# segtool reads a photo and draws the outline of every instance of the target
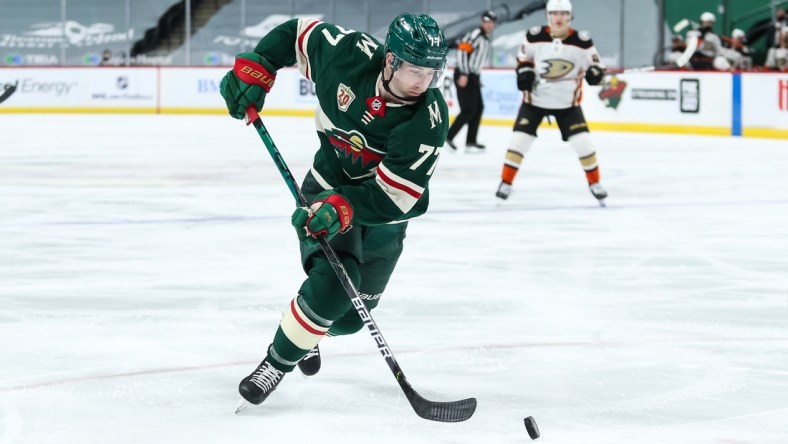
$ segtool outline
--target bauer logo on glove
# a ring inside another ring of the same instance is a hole
[[[255,66],[247,61],[239,58],[236,62],[236,67],[235,71],[239,78],[245,82],[250,84],[257,83],[261,86],[269,93],[274,84],[275,77],[259,65]]]
[[[237,54],[233,69],[227,72],[220,83],[220,92],[226,103],[230,115],[238,119],[243,119],[249,106],[253,106],[257,112],[261,111],[267,94],[273,85],[276,77],[276,70],[274,65],[259,54],[251,52]]]
[[[292,215],[291,221],[296,230],[300,240],[311,245],[316,244],[316,236],[325,235],[329,240],[339,233],[348,230],[351,226],[353,214],[353,208],[344,196],[331,190],[320,192],[309,207],[298,207]]]

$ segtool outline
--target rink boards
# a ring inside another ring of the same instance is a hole
[[[604,86],[583,86],[582,106],[591,128],[600,130],[679,133],[788,138],[788,73],[629,72],[607,76]],[[218,91],[220,81],[228,67],[189,68],[169,67],[75,67],[17,68],[0,68],[0,113],[40,113],[53,112],[76,113],[225,113],[224,103]],[[511,126],[521,101],[521,94],[515,87],[514,72],[508,69],[494,69],[483,72],[484,124]],[[266,100],[265,113],[269,115],[311,115],[317,103],[313,85],[294,69],[281,69],[277,76],[276,85]],[[444,79],[442,89],[453,116],[459,111],[450,70]]]

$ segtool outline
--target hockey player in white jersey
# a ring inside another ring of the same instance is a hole
[[[518,55],[517,86],[523,93],[523,100],[516,119],[506,155],[499,187],[495,195],[502,199],[507,199],[525,154],[531,147],[536,138],[538,126],[546,116],[553,116],[558,124],[563,140],[568,142],[578,155],[592,194],[603,206],[607,193],[601,185],[596,153],[591,142],[587,125],[580,106],[583,77],[591,86],[601,83],[605,74],[604,67],[588,33],[575,31],[570,25],[572,17],[572,3],[568,0],[549,0],[546,5],[548,26],[534,27],[529,30]]]

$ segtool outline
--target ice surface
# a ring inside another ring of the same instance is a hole
[[[545,443],[764,443],[788,443],[788,143],[778,140],[659,134],[592,133],[609,196],[607,208],[600,208],[589,192],[576,156],[554,130],[544,130],[523,164],[509,201],[497,201],[494,195],[510,129],[484,126],[479,134],[489,153],[444,152],[433,180],[431,212],[411,223],[404,256],[374,317],[416,391],[435,401],[477,396],[480,405],[471,421],[455,424],[430,423],[415,416],[367,333],[322,341],[323,370],[310,380],[293,372],[265,404],[235,415],[238,383],[262,358],[283,310],[303,280],[289,218],[294,202],[254,130],[223,116],[1,115],[0,128],[0,443],[223,443],[284,442],[359,443],[528,443],[522,418],[535,416]],[[286,161],[299,179],[306,172],[317,143],[311,118],[266,118],[266,122]]]

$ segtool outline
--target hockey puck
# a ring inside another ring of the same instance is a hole
[[[540,432],[535,420],[532,416],[524,418],[524,423],[528,433],[531,439],[535,440],[540,437]]]

